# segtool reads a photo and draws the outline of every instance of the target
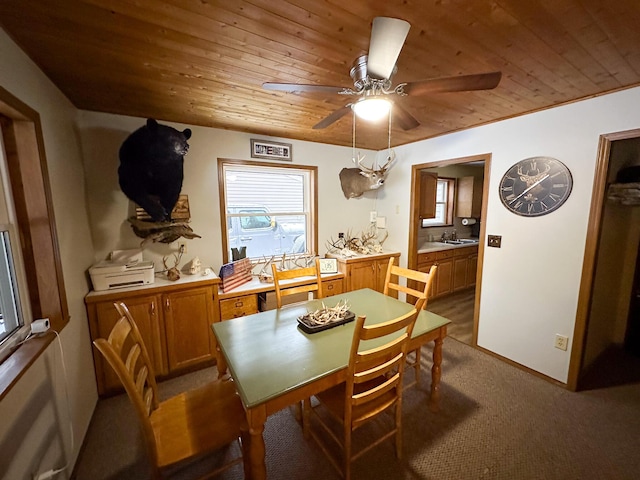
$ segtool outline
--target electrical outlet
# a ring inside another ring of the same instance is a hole
[[[343,232],[339,232],[338,234],[338,238],[341,239],[345,238],[344,237],[344,233]]]
[[[370,214],[370,221],[371,223],[375,223],[377,219],[377,212],[375,211],[371,211]]]
[[[560,350],[566,351],[568,348],[568,337],[563,335],[557,334],[556,333],[555,340],[555,345],[554,343],[555,348],[562,349]]]
[[[178,245],[178,249],[179,253],[184,254],[188,253],[187,252],[187,248],[186,243],[182,242],[181,241]]]

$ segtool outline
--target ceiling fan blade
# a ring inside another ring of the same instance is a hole
[[[431,79],[408,83],[403,89],[406,94],[414,96],[435,93],[457,92],[462,91],[485,90],[496,88],[500,81],[502,72],[491,72],[489,73],[477,74]]]
[[[347,105],[338,109],[313,126],[313,129],[323,129],[329,126],[344,116],[351,111],[351,104],[347,104]]]
[[[392,113],[395,120],[398,124],[403,130],[410,130],[419,126],[420,122],[416,119],[406,110],[402,107],[395,101],[392,108]]]
[[[397,60],[410,28],[410,24],[404,20],[387,17],[375,17],[373,23],[368,54],[367,67],[367,73],[370,77],[380,79],[388,79],[392,74]]]
[[[345,90],[345,87],[332,86],[305,84],[276,83],[275,83],[267,82],[262,85],[263,89],[295,93],[304,92],[316,92],[335,93],[339,93]]]

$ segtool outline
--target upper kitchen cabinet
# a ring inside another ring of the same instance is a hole
[[[434,218],[436,215],[436,199],[437,181],[438,175],[435,173],[424,171],[420,171],[420,179],[419,210],[420,220]]]
[[[481,218],[483,178],[482,177],[466,176],[458,179],[456,210],[456,216],[466,218]]]

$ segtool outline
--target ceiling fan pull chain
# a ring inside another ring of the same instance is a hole
[[[352,114],[353,120],[352,125],[352,159],[356,159],[356,115],[354,110],[352,110]]]

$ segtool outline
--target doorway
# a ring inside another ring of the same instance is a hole
[[[640,358],[633,355],[639,319],[634,317],[638,315],[636,294],[640,293],[640,206],[622,202],[612,194],[620,184],[618,175],[621,170],[631,166],[640,167],[640,129],[601,136],[589,222],[578,308],[569,376],[569,387],[575,390],[596,388],[639,380],[628,376],[634,372],[639,372]]]
[[[461,219],[455,220],[449,224],[431,228],[423,228],[420,213],[421,197],[420,184],[421,172],[427,170],[432,172],[453,167],[474,167],[482,172],[482,190],[481,211],[477,222],[480,228],[475,225],[474,232],[478,237],[477,269],[475,269],[475,287],[448,295],[429,300],[428,308],[434,311],[431,306],[438,309],[438,313],[454,322],[450,329],[450,336],[454,335],[463,342],[473,346],[477,346],[477,339],[484,246],[486,206],[488,195],[489,176],[491,159],[491,153],[437,161],[412,166],[411,183],[412,194],[410,216],[408,258],[408,268],[419,270],[419,252],[429,236],[427,230],[433,231],[438,236],[446,230],[450,233]],[[462,231],[469,233],[471,229]]]

